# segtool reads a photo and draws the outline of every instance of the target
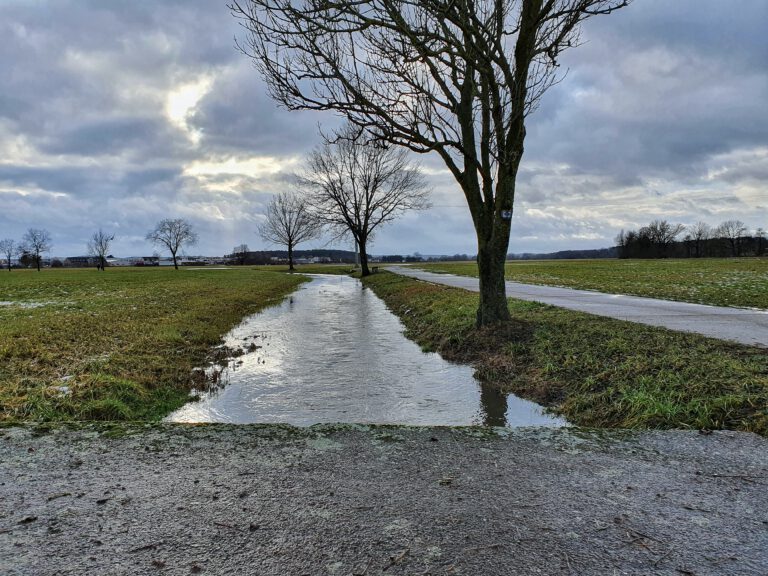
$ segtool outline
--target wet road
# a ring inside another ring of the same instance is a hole
[[[524,284],[506,281],[507,297],[539,302],[582,312],[681,331],[697,333],[709,337],[755,346],[768,347],[768,311],[762,310],[720,307],[590,291],[556,287]],[[402,275],[433,283],[479,292],[479,282],[477,278],[433,273],[409,267],[391,266],[387,270]]]

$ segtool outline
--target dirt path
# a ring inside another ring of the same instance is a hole
[[[68,574],[468,574],[637,574],[754,575],[768,572],[768,440],[743,433],[650,432],[638,433],[532,429],[508,430],[364,427],[197,426],[155,425],[142,427],[42,431],[29,428],[0,429],[0,573],[7,575]]]
[[[608,294],[599,292],[558,287],[524,284],[506,281],[507,297],[530,301],[534,301],[597,315],[667,328],[679,331],[697,333],[706,336],[753,346],[768,347],[768,311],[762,310],[720,307],[624,295]],[[434,273],[410,267],[390,266],[386,270],[423,281],[479,292],[479,282],[477,278]]]

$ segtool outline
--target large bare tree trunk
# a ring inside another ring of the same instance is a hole
[[[175,269],[178,270],[178,265],[175,251],[173,254],[172,252],[172,257]]]
[[[507,243],[485,239],[479,236],[478,241],[479,250],[477,258],[480,294],[480,302],[477,313],[477,327],[486,326],[510,320],[510,315],[507,303],[505,281],[505,267]]]
[[[293,247],[292,243],[288,243],[288,251],[289,267],[289,271],[293,271],[295,270],[294,266],[293,255]]]
[[[368,258],[367,251],[366,242],[359,242],[359,250],[361,269],[361,276],[366,276],[370,275],[370,272],[368,264]]]

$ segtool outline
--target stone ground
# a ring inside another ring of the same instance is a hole
[[[508,297],[529,301],[534,301],[592,314],[680,331],[697,333],[709,337],[760,347],[768,347],[768,310],[720,307],[625,295],[610,294],[592,291],[558,287],[526,284],[506,281],[506,293]],[[389,271],[424,281],[479,292],[479,282],[476,278],[434,273],[410,267],[388,266]]]
[[[2,575],[127,574],[336,574],[340,575],[407,574],[503,575],[512,574],[576,575],[581,574],[768,575],[768,440],[751,434],[727,432],[594,432],[579,430],[320,426],[304,429],[283,426],[157,425],[46,428],[27,426],[0,429],[0,571]]]

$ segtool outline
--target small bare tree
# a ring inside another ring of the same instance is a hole
[[[93,234],[87,245],[89,255],[95,256],[97,259],[97,269],[104,271],[106,264],[106,258],[109,254],[110,246],[116,235],[106,233],[100,229]]]
[[[177,253],[185,246],[191,246],[197,243],[198,237],[189,222],[183,219],[164,219],[158,223],[154,229],[147,234],[146,239],[157,245],[163,246],[169,250],[172,256],[175,269],[178,270]]]
[[[714,233],[716,237],[725,239],[731,249],[732,256],[736,257],[740,256],[742,240],[748,229],[746,225],[741,220],[728,220],[723,222],[716,228]]]
[[[477,325],[509,320],[504,270],[509,243],[516,179],[524,148],[526,118],[537,106],[542,96],[557,80],[558,58],[565,49],[578,44],[580,22],[594,15],[607,14],[629,4],[629,0],[337,0],[232,0],[230,8],[247,32],[240,50],[253,60],[266,81],[272,96],[286,108],[337,112],[365,132],[374,141],[400,145],[417,152],[438,154],[463,190],[477,235],[480,294]]]
[[[7,268],[9,272],[12,270],[12,266],[11,261],[13,256],[17,251],[17,247],[15,241],[12,239],[4,239],[0,241],[0,255],[2,255],[6,261],[7,265]]]
[[[698,258],[703,256],[705,242],[710,238],[712,232],[711,227],[706,222],[699,221],[690,226],[688,230],[695,248],[695,256]]]
[[[756,229],[757,244],[757,255],[760,256],[764,255],[765,250],[766,232],[764,228],[760,227]]]
[[[258,233],[265,241],[286,247],[288,252],[289,270],[294,270],[293,252],[296,245],[317,237],[320,232],[319,222],[314,218],[310,211],[306,199],[291,192],[283,192],[274,196],[267,207],[266,218],[258,227]]]
[[[336,139],[329,141],[310,154],[305,173],[299,181],[308,190],[313,212],[321,222],[335,232],[338,237],[350,235],[358,245],[363,276],[370,274],[367,247],[373,235],[380,227],[396,218],[406,211],[427,208],[429,192],[422,174],[416,167],[410,164],[407,151],[401,148],[388,147],[357,141],[357,131],[351,126],[347,126],[338,134]]]
[[[29,228],[23,237],[22,241],[21,250],[29,254],[33,259],[39,272],[41,268],[42,254],[51,250],[52,244],[50,235],[47,230],[41,229]]]

